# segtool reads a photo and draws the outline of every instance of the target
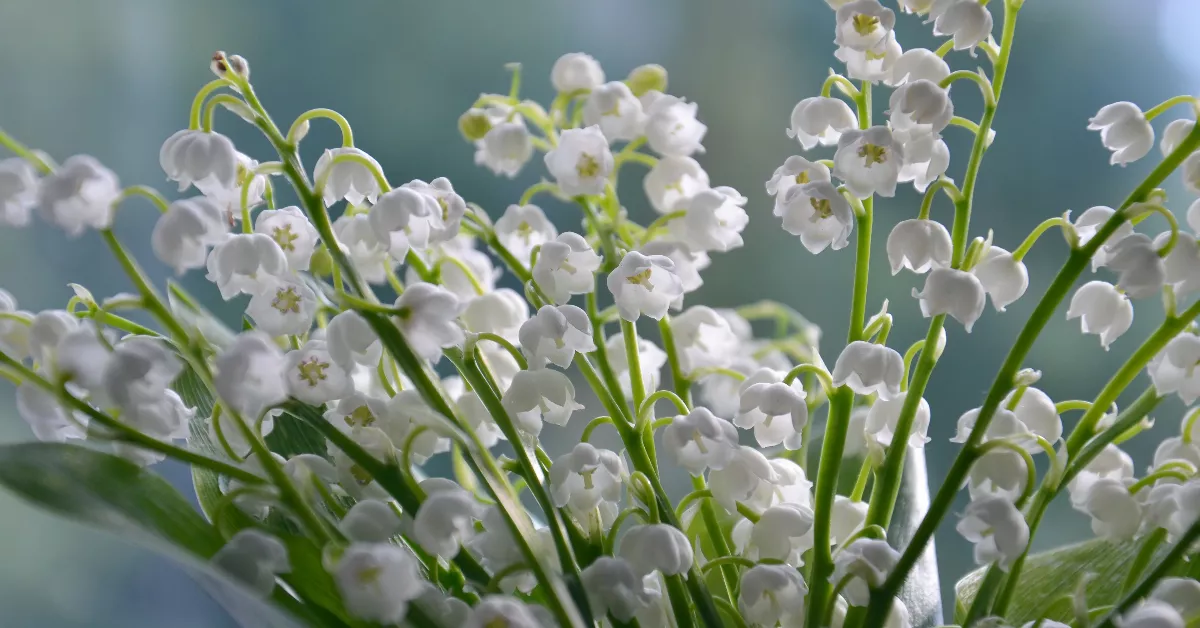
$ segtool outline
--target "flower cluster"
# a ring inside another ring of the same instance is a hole
[[[1188,411],[1141,478],[1119,445],[1150,426],[1149,413],[1169,394],[1190,405],[1200,398],[1200,304],[1182,305],[1200,286],[1197,235],[1179,227],[1158,185],[1176,169],[1200,196],[1200,131],[1192,120],[1175,120],[1162,132],[1162,162],[1123,204],[1049,218],[1010,251],[968,232],[978,167],[988,148],[1021,0],[1003,0],[1003,32],[994,39],[992,9],[977,0],[899,0],[898,11],[924,17],[944,46],[903,50],[896,38],[897,11],[874,0],[831,0],[838,62],[818,94],[796,104],[786,134],[800,146],[765,182],[775,218],[812,254],[836,255],[854,239],[857,252],[848,337],[829,369],[820,352],[820,330],[778,302],[718,310],[692,301],[713,258],[738,247],[757,201],[712,181],[699,161],[707,129],[694,102],[669,93],[666,70],[646,64],[615,81],[586,53],[564,54],[551,69],[552,103],[523,99],[518,65],[508,94],[483,94],[458,120],[477,164],[507,178],[543,165],[546,176],[494,217],[442,178],[391,185],[379,161],[356,146],[349,123],[332,109],[312,109],[282,131],[262,108],[243,58],[216,53],[213,80],[198,93],[187,128],[164,140],[160,166],[184,197],[170,202],[148,186],[121,187],[117,175],[87,155],[55,161],[0,134],[18,156],[0,162],[0,225],[24,227],[33,211],[71,237],[99,231],[137,290],[98,301],[80,285],[65,309],[29,313],[0,290],[0,373],[16,383],[17,411],[41,441],[85,441],[140,467],[172,456],[195,465],[198,497],[223,545],[199,556],[254,597],[290,600],[287,610],[314,608],[311,625],[510,626],[910,626],[942,623],[933,609],[900,590],[960,490],[970,497],[955,526],[984,570],[979,594],[962,601],[962,624],[1012,622],[1032,537],[1050,502],[1064,490],[1103,542],[1139,546],[1120,599],[1088,600],[1081,585],[1064,583],[1078,617],[1129,627],[1184,626],[1200,614],[1200,582],[1171,576],[1200,540],[1200,408]],[[970,333],[990,301],[999,316],[1030,288],[1023,257],[1046,231],[1058,228],[1071,251],[980,404],[956,420],[960,453],[915,535],[898,547],[888,534],[908,453],[925,446],[937,406],[923,397],[952,319]],[[1106,349],[1131,329],[1135,302],[1162,295],[1167,317],[1092,401],[1052,400],[1023,362],[1048,318],[1073,289],[1067,314]],[[162,296],[111,230],[118,208],[132,196],[145,196],[161,210],[151,236],[153,255],[179,275],[200,269],[222,299],[245,304],[243,330],[231,332],[175,281]],[[867,267],[875,211],[901,214],[885,243],[891,274],[925,275],[906,304],[930,320],[927,333],[903,352],[894,349],[889,304],[868,318]],[[1129,102],[1104,106],[1089,123],[1120,165],[1148,156],[1155,142],[1150,120],[1192,97],[1178,97],[1145,112]],[[221,106],[264,131],[279,160],[255,161],[212,127]],[[305,171],[296,153],[313,120],[338,123],[344,140]],[[622,207],[618,176],[637,165],[655,220],[638,225]],[[961,186],[948,177],[950,127],[975,136]],[[979,122],[956,117],[951,85],[974,82],[985,105]],[[955,50],[986,57],[993,71],[952,71],[945,58]],[[925,197],[915,215],[884,201],[909,183]],[[580,443],[554,453],[544,437],[585,422]],[[1152,386],[1122,411],[1115,400],[1144,369]],[[690,475],[694,491],[673,499],[661,479],[673,469]],[[951,226],[929,218],[939,194],[955,205]],[[1152,237],[1133,227],[1156,213],[1171,227]],[[426,462],[445,457],[454,478],[426,476]],[[890,89],[884,120],[874,117],[872,90]],[[278,207],[275,185],[285,180],[298,204]],[[592,444],[596,430],[614,431],[619,450]],[[158,330],[129,320],[126,310],[148,311]],[[1037,609],[1038,626],[1060,625],[1058,611]],[[1188,209],[1187,226],[1200,231],[1199,200]],[[583,216],[578,230],[560,230],[564,215]],[[1074,285],[1087,267],[1107,278]],[[1062,414],[1084,413],[1066,432]]]

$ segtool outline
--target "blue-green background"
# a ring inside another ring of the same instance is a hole
[[[521,61],[526,69],[526,93],[545,101],[552,96],[546,75],[558,54],[581,50],[595,55],[614,79],[640,63],[657,62],[669,68],[671,92],[696,100],[709,130],[703,162],[715,184],[735,186],[750,198],[746,247],[717,257],[704,286],[689,302],[726,307],[766,297],[788,302],[825,328],[825,356],[835,357],[845,331],[853,248],[814,257],[778,228],[761,185],[780,162],[799,148],[783,134],[794,102],[815,94],[833,61],[832,12],[820,0],[656,0],[463,2],[82,0],[6,0],[0,4],[0,126],[60,159],[79,151],[97,156],[130,183],[153,184],[173,195],[156,162],[160,142],[185,124],[194,90],[211,78],[207,59],[216,48],[248,57],[260,95],[277,119],[286,121],[309,107],[333,107],[351,119],[359,145],[380,160],[392,181],[449,176],[463,196],[497,213],[541,174],[536,161],[513,183],[472,165],[473,149],[456,134],[455,119],[481,91],[505,91],[504,62]],[[1192,0],[1027,0],[996,126],[999,133],[980,174],[972,236],[993,228],[997,244],[1011,249],[1043,218],[1100,204],[1117,204],[1150,168],[1157,155],[1123,169],[1110,167],[1096,135],[1085,130],[1086,118],[1107,102],[1130,99],[1146,107],[1198,85],[1200,69],[1192,35],[1200,25],[1200,4]],[[123,541],[61,521],[0,493],[0,625],[24,627],[187,627],[232,625],[219,608],[173,565]],[[957,448],[947,442],[959,413],[979,404],[992,374],[1065,253],[1053,232],[1027,258],[1032,278],[1029,295],[1000,316],[989,309],[971,336],[949,325],[949,346],[926,393],[933,410],[929,463],[934,482],[943,476]],[[29,309],[60,307],[70,295],[66,282],[80,282],[102,296],[130,288],[93,233],[71,242],[42,223],[21,231],[0,231],[0,282]],[[1090,398],[1162,313],[1154,299],[1140,304],[1134,329],[1107,353],[1058,315],[1029,357],[1028,365],[1046,372],[1042,385],[1055,399]],[[907,187],[894,199],[879,201],[869,308],[888,298],[897,321],[892,344],[903,347],[924,335],[925,326],[909,293],[919,282],[910,275],[889,277],[881,246],[892,223],[915,215],[919,198]],[[147,242],[153,211],[131,202],[120,214],[118,231],[161,280],[167,271],[150,260]],[[945,589],[970,566],[969,547],[953,533],[951,520],[938,538]],[[1060,507],[1036,539],[1040,548],[1086,535],[1086,520]],[[267,144],[237,118],[222,111],[217,126],[254,157],[270,159]],[[1158,429],[1129,448],[1143,466],[1157,438],[1175,430],[1182,408],[1173,402],[1157,412]],[[937,45],[917,18],[900,16],[898,31],[905,47]],[[961,178],[968,138],[960,128],[946,132],[955,160],[949,175]],[[306,141],[306,162],[337,138],[331,128],[318,123]],[[10,409],[0,416],[0,440],[13,441],[32,437]],[[969,83],[954,88],[959,114],[977,118],[980,100]],[[624,201],[639,218],[649,214],[634,177],[624,178]],[[562,228],[578,224],[574,209],[546,205]],[[1181,214],[1191,200],[1172,180],[1172,209]],[[955,67],[971,69],[987,60],[952,54]],[[186,282],[211,300],[216,294],[194,273]],[[169,465],[163,471],[186,490],[187,473]],[[0,388],[0,407],[11,408],[11,388]],[[938,203],[933,216],[948,220],[948,208]]]

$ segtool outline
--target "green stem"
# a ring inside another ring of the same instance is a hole
[[[1128,593],[1134,589],[1145,570],[1151,563],[1158,549],[1167,539],[1167,531],[1162,528],[1158,528],[1143,541],[1138,553],[1130,565],[1121,589],[1122,593]]]
[[[1148,575],[1135,587],[1126,594],[1096,628],[1111,628],[1114,624],[1114,620],[1121,614],[1148,595],[1158,582],[1169,575],[1179,562],[1185,560],[1190,553],[1194,544],[1200,537],[1200,521],[1192,524],[1190,528],[1181,536],[1172,548]]]
[[[1187,95],[1179,95],[1171,98],[1152,108],[1144,113],[1144,117],[1148,121],[1152,120],[1171,108],[1179,104],[1187,103],[1192,105],[1194,115],[1198,107],[1200,109],[1200,100],[1193,96]]]
[[[638,335],[634,323],[621,319],[621,326],[628,367],[633,406],[637,409],[641,407],[646,397],[645,386],[641,371]]]
[[[1063,217],[1055,217],[1046,220],[1039,224],[1026,238],[1012,254],[1013,259],[1020,262],[1041,236],[1047,231],[1055,227],[1061,227],[1065,229],[1069,229],[1073,227]]]
[[[169,208],[169,204],[163,195],[153,188],[143,185],[135,185],[123,189],[121,193],[114,202],[114,207],[125,200],[134,196],[140,196],[149,199],[161,213],[166,213]]]
[[[232,83],[226,79],[216,79],[203,86],[198,92],[194,98],[189,115],[189,129],[196,130],[201,129],[201,117],[204,107],[204,101],[210,94],[219,89],[226,87],[232,87]]]
[[[831,397],[825,434],[823,438],[820,462],[818,467],[814,505],[814,513],[832,513],[840,467],[854,399],[854,392],[847,387],[841,387]],[[811,569],[808,580],[810,588],[807,628],[819,628],[824,617],[826,604],[836,603],[829,597],[830,585],[829,578],[833,571],[831,547],[831,519],[827,516],[819,516],[814,519],[813,534],[814,544],[812,552]]]
[[[951,180],[943,176],[934,181],[926,190],[919,210],[918,219],[929,220],[932,203],[938,191],[944,191],[950,200],[957,205],[961,197],[961,193]]]
[[[342,137],[342,147],[354,147],[354,142],[352,130],[346,118],[334,110],[323,108],[317,108],[308,111],[297,117],[290,127],[286,137],[288,142],[292,144],[298,144],[297,136],[302,124],[316,118],[325,118],[334,121],[340,129]]]

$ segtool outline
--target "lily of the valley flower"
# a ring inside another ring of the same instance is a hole
[[[212,558],[213,564],[247,586],[249,590],[262,597],[268,596],[275,587],[276,574],[291,572],[291,567],[286,546],[277,538],[253,528],[247,528],[237,532],[229,540]]]
[[[830,182],[819,180],[790,187],[776,202],[774,213],[782,218],[783,229],[789,233],[800,237],[802,245],[815,255],[828,248],[838,250],[846,246],[855,223],[853,211],[849,203]]]
[[[1150,152],[1154,144],[1154,131],[1141,110],[1135,104],[1128,102],[1117,102],[1103,107],[1089,121],[1088,130],[1100,131],[1102,144],[1113,153],[1109,163],[1123,165],[1140,159]]]
[[[890,447],[908,392],[903,392],[889,400],[878,399],[871,407],[867,415],[864,429],[867,436],[875,442],[884,447]],[[913,416],[910,434],[907,445],[911,447],[922,447],[930,440],[927,436],[930,419],[930,408],[925,399],[920,398],[916,412]]]
[[[905,84],[911,81],[927,80],[937,84],[950,75],[950,68],[944,59],[932,51],[924,48],[915,48],[905,52],[897,58],[891,68],[891,76],[887,81],[889,85],[898,86]]]
[[[382,171],[381,166],[369,155],[356,147],[343,147],[326,150],[315,164],[313,176],[316,181],[325,183],[321,191],[325,204],[329,206],[344,198],[350,205],[361,205],[365,200],[374,203],[381,192],[380,185],[370,168],[357,160],[334,161],[337,157],[352,155],[371,164],[378,171]]]
[[[309,404],[319,406],[327,402],[342,398],[353,392],[353,384],[347,372],[333,360],[323,340],[309,340],[300,349],[289,352],[285,357],[287,379],[291,395],[296,398]]]
[[[663,156],[690,156],[698,152],[703,153],[704,149],[701,143],[707,131],[707,126],[696,119],[698,105],[670,95],[659,95],[646,108],[646,116],[645,132],[648,146],[657,153]]]
[[[680,202],[709,187],[709,176],[695,159],[685,156],[664,156],[647,173],[643,180],[643,186],[647,197],[656,211],[660,213],[670,212]]]
[[[288,387],[285,374],[286,364],[284,356],[276,344],[262,332],[250,331],[238,335],[230,346],[216,357],[214,383],[218,393],[226,405],[246,417],[256,417],[265,409],[286,400]]]
[[[353,543],[345,548],[332,570],[334,578],[347,612],[354,617],[365,620],[388,624],[400,622],[406,615],[409,603],[421,594],[423,580],[417,560],[408,550],[388,543]]]
[[[748,200],[733,188],[722,186],[717,188],[698,192],[689,199],[681,201],[680,205],[686,212],[682,217],[669,223],[671,233],[691,250],[697,252],[726,252],[743,245],[741,234],[750,220],[743,207]]]
[[[886,400],[894,398],[900,394],[900,382],[904,370],[903,359],[896,351],[885,346],[863,341],[854,341],[847,346],[838,357],[832,373],[832,381],[835,386],[847,385],[859,395],[877,394],[880,399]]]
[[[542,246],[537,262],[533,267],[532,274],[539,287],[556,303],[565,304],[572,295],[591,293],[595,287],[593,275],[600,265],[602,259],[592,249],[581,235],[573,232],[566,232]]]
[[[513,414],[519,428],[528,435],[535,436],[540,433],[543,420],[559,426],[565,425],[575,411],[584,407],[576,402],[574,387],[569,378],[561,372],[548,369],[539,369],[518,372],[505,392],[502,400],[505,407]]]
[[[254,293],[247,307],[246,314],[255,321],[256,328],[274,336],[305,334],[312,326],[318,304],[314,291],[307,285],[296,278],[285,278],[270,278],[261,284]]]
[[[629,251],[622,259],[619,265],[608,275],[607,283],[622,319],[633,322],[643,314],[656,320],[662,319],[670,307],[682,294],[681,281],[675,273],[674,264],[669,258],[654,255],[648,256],[636,251]]]
[[[917,132],[927,134],[935,134],[941,132],[949,123],[954,114],[953,102],[950,98],[948,89],[940,87],[937,83],[926,79],[910,79],[891,93],[889,108],[891,127],[895,131]]]
[[[923,291],[919,292],[914,288],[912,292],[913,297],[918,299],[922,315],[927,318],[934,316],[948,314],[963,325],[968,334],[981,314],[986,303],[986,292],[978,277],[971,273],[947,267],[937,267],[928,274]]]
[[[987,39],[992,31],[993,19],[986,7],[974,0],[934,0],[930,7],[929,18],[934,23],[933,32],[935,36],[949,36],[953,38],[953,46],[955,50],[970,50]]]
[[[861,51],[869,51],[877,48],[893,30],[895,23],[895,13],[881,5],[878,0],[854,0],[839,7],[836,11],[836,20],[835,43],[839,46]]]
[[[884,197],[893,197],[904,158],[902,147],[893,136],[891,130],[884,126],[875,126],[865,130],[848,130],[841,135],[834,158],[833,174],[845,181],[847,188],[856,196],[863,199],[875,193]]]
[[[737,429],[728,421],[717,417],[704,407],[696,407],[688,415],[675,417],[662,431],[663,450],[672,461],[695,476],[701,475],[705,469],[721,469],[732,460],[737,447],[738,437]]]
[[[603,502],[617,503],[621,498],[622,482],[626,472],[624,463],[616,452],[596,448],[587,443],[578,443],[570,452],[554,460],[549,475],[551,495],[557,507],[568,507],[577,518],[583,520]]]
[[[748,377],[739,387],[740,405],[734,423],[737,427],[754,430],[755,439],[762,448],[782,444],[789,449],[799,449],[802,431],[808,420],[808,414],[804,391],[795,386],[784,384],[780,373],[763,367]]]
[[[1170,340],[1164,350],[1152,359],[1147,367],[1147,371],[1159,394],[1166,395],[1176,393],[1186,404],[1190,404],[1200,397],[1200,371],[1196,368],[1200,361],[1200,337],[1190,333],[1184,333]]]
[[[209,248],[222,242],[228,237],[229,226],[222,208],[205,196],[174,201],[157,221],[151,235],[151,245],[156,257],[173,268],[179,275],[188,269],[205,267]]]
[[[427,283],[410,284],[396,301],[394,306],[398,313],[399,326],[418,355],[435,363],[441,356],[443,348],[462,344],[465,332],[455,322],[461,311],[461,303],[455,295],[441,286]]]
[[[207,260],[207,278],[217,284],[223,298],[228,300],[241,293],[255,295],[267,288],[276,280],[288,274],[287,258],[277,242],[269,236],[257,233],[233,235],[213,248]]]
[[[677,575],[685,573],[691,568],[693,561],[693,553],[690,541],[678,528],[663,524],[650,524],[631,527],[620,540],[617,555],[629,562],[636,572],[642,575],[657,571],[665,575]]]
[[[1082,333],[1099,335],[1102,348],[1106,350],[1113,341],[1125,333],[1131,327],[1134,313],[1132,304],[1129,299],[1114,286],[1103,281],[1091,281],[1077,289],[1070,302],[1067,314],[1068,320],[1081,318]]]
[[[790,119],[791,125],[787,132],[788,136],[796,138],[806,151],[820,144],[824,146],[836,145],[844,132],[858,128],[857,116],[843,100],[829,97],[812,97],[800,101],[793,109]]]
[[[980,281],[991,300],[994,308],[1002,313],[1007,306],[1023,296],[1028,287],[1028,270],[1022,261],[1016,260],[1010,252],[999,247],[991,246],[971,271]]]
[[[803,622],[805,611],[805,599],[808,592],[808,588],[797,569],[786,565],[759,564],[742,573],[738,602],[739,609],[748,624],[758,626],[795,625]]]
[[[628,560],[621,558],[602,556],[582,571],[581,580],[593,610],[599,616],[609,613],[618,620],[627,622],[633,618],[637,612],[648,607],[661,596],[655,590],[646,588],[643,577],[635,572]]]
[[[561,56],[554,64],[551,70],[551,82],[557,92],[564,93],[569,93],[581,90],[592,90],[603,84],[605,77],[603,70],[598,62],[592,57],[584,53],[569,53]]]
[[[356,364],[373,367],[378,363],[382,353],[382,348],[378,337],[364,318],[357,312],[348,309],[330,319],[325,330],[325,337],[331,357],[344,369],[349,370]]]
[[[116,174],[89,155],[76,155],[69,158],[56,170],[42,179],[39,186],[37,205],[40,214],[47,222],[60,228],[71,238],[78,237],[86,227],[105,229],[112,226],[114,209],[113,205],[120,196],[121,190]]]
[[[613,81],[594,88],[583,105],[582,114],[584,124],[588,126],[597,125],[610,142],[632,140],[642,135],[646,122],[646,115],[643,111],[641,102],[624,82]]]
[[[429,494],[416,513],[412,527],[414,540],[427,552],[444,559],[450,559],[457,555],[464,543],[475,534],[474,521],[482,519],[484,510],[471,493],[460,488],[434,492]]]
[[[974,545],[975,562],[980,565],[998,564],[1001,570],[1008,571],[1014,561],[1023,555],[1029,543],[1030,535],[1024,516],[1011,500],[1001,495],[984,495],[972,500],[965,510],[955,529]]]
[[[834,556],[834,570],[829,580],[835,585],[847,579],[842,592],[848,603],[853,606],[865,606],[869,600],[869,588],[881,585],[899,560],[900,554],[885,541],[868,538],[859,538],[839,550]]]
[[[924,273],[935,267],[946,267],[950,265],[952,248],[951,235],[941,223],[926,219],[910,219],[902,221],[895,226],[888,236],[886,249],[893,276],[905,268],[919,274]]]
[[[35,169],[26,159],[15,157],[0,160],[0,226],[13,227],[23,227],[29,223],[30,213],[37,203],[39,180]]]
[[[576,352],[587,353],[595,350],[592,334],[592,325],[585,312],[580,308],[570,305],[555,306],[546,305],[521,325],[518,335],[522,350],[533,368],[539,368],[549,362],[566,369],[575,357]]]
[[[513,204],[508,206],[504,213],[496,222],[494,227],[497,238],[504,247],[519,260],[527,264],[533,249],[555,239],[558,235],[558,231],[540,208],[534,205],[519,205]]]
[[[1145,298],[1159,293],[1166,281],[1166,270],[1164,262],[1152,240],[1146,234],[1134,233],[1111,247],[1105,266],[1119,275],[1117,286],[1132,299]]]
[[[233,188],[237,182],[239,163],[238,154],[231,139],[219,133],[200,130],[181,130],[169,137],[160,148],[159,164],[170,179],[179,183],[181,193],[193,184],[203,193],[207,195],[217,191]]]
[[[563,131],[555,148],[546,153],[544,160],[547,169],[554,178],[562,192],[568,196],[591,195],[603,194],[607,178],[614,168],[614,159],[609,147],[608,141],[597,125],[583,128]]]

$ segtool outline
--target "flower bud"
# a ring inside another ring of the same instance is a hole
[[[471,108],[462,114],[458,120],[458,129],[465,139],[470,142],[476,142],[482,140],[487,133],[492,129],[492,120],[485,110],[476,108]]]

